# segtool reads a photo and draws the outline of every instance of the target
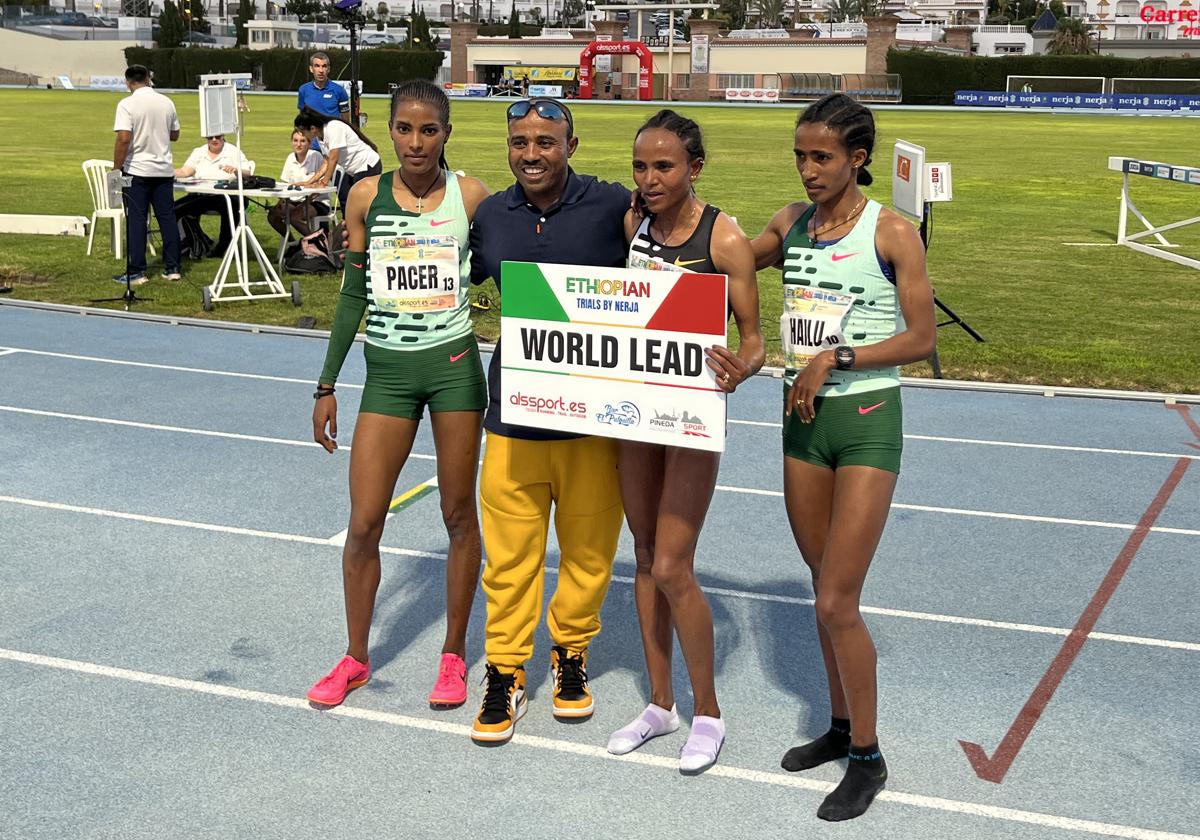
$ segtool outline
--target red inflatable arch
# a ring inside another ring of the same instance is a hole
[[[579,99],[590,99],[593,95],[593,63],[596,55],[637,55],[640,61],[638,84],[638,100],[648,101],[652,98],[651,83],[651,76],[653,69],[653,58],[650,48],[640,41],[593,41],[580,53],[579,92]]]

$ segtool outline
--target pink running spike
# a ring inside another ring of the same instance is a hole
[[[453,708],[465,703],[467,696],[466,680],[467,668],[463,658],[453,653],[442,653],[438,675],[435,685],[428,698],[429,705],[438,708]]]
[[[325,706],[336,706],[343,702],[348,692],[367,683],[370,677],[370,665],[359,662],[348,654],[342,658],[327,675],[319,680],[307,693],[307,699],[314,703]]]

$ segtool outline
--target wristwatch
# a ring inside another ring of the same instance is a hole
[[[835,366],[837,370],[852,370],[855,364],[856,354],[854,348],[847,345],[843,345],[836,348],[834,352]]]

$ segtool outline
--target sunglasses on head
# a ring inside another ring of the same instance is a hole
[[[568,134],[573,133],[573,120],[570,111],[563,105],[553,99],[531,99],[514,102],[507,110],[507,119],[511,121],[521,119],[528,115],[531,110],[536,112],[541,117],[555,122],[566,121],[568,128]]]

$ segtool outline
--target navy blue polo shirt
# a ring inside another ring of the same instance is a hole
[[[625,267],[627,252],[623,223],[624,216],[630,205],[630,191],[620,184],[600,181],[593,176],[579,175],[569,168],[566,187],[560,201],[543,212],[528,201],[519,183],[484,200],[477,208],[470,234],[472,283],[481,283],[490,277],[500,286],[500,265],[505,260],[615,267]],[[501,356],[498,342],[489,367],[488,382],[490,400],[484,423],[486,430],[508,437],[531,440],[563,440],[581,436],[502,423],[500,411]]]
[[[342,111],[349,109],[349,94],[343,86],[331,80],[327,80],[324,88],[318,88],[311,80],[299,88],[297,104],[298,110],[303,110],[306,106],[319,113],[332,117],[338,117]]]

